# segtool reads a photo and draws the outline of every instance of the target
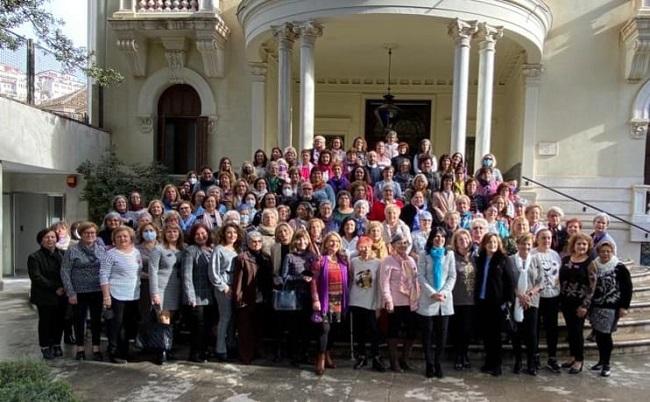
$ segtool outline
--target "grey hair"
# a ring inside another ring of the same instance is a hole
[[[223,220],[224,224],[231,221],[236,223],[239,224],[241,219],[239,212],[235,210],[228,210],[223,216]]]
[[[262,240],[263,236],[262,235],[259,231],[255,230],[253,231],[252,231],[247,234],[247,242],[249,242],[253,240]]]
[[[485,228],[487,228],[488,224],[488,222],[483,218],[475,218],[472,220],[471,227],[473,229],[477,226],[481,225]]]
[[[601,212],[597,214],[593,217],[592,223],[595,223],[597,219],[602,218],[606,221],[607,225],[608,224],[610,223],[610,219],[609,215],[603,212]]]
[[[359,199],[361,200],[357,200],[354,204],[354,208],[356,208],[361,205],[365,205],[366,209],[369,209],[369,205],[368,201],[364,199]]]

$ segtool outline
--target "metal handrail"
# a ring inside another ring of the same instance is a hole
[[[650,234],[650,230],[644,228],[621,217],[617,215],[613,214],[594,205],[574,197],[570,195],[524,176],[522,178],[528,186],[528,182],[535,184],[543,188],[551,191],[564,197],[583,205],[583,212],[586,212],[586,207],[593,209],[600,212],[605,213],[610,217],[615,219],[630,226],[640,230],[645,233],[645,238],[648,238]]]

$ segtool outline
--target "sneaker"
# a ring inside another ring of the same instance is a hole
[[[593,365],[590,369],[592,371],[601,371],[603,367],[603,364],[600,362],[596,363],[598,364]]]
[[[561,368],[556,359],[549,359],[546,366],[548,369],[554,373],[559,373],[561,372]]]
[[[600,375],[603,377],[609,377],[611,374],[611,369],[609,365],[603,365],[602,368]]]

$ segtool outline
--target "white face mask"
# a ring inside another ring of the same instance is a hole
[[[249,215],[241,215],[240,217],[240,221],[242,225],[247,225],[249,222]]]
[[[250,199],[246,201],[247,205],[248,205],[252,208],[255,208],[256,204],[256,201],[252,200],[251,201]]]
[[[197,183],[198,179],[194,177],[191,177],[189,180],[189,181],[191,185],[195,185]]]
[[[282,190],[283,195],[286,197],[291,197],[293,194],[293,190],[290,188],[286,188]]]
[[[156,232],[147,230],[142,233],[142,238],[146,241],[152,241],[156,240],[157,237]]]

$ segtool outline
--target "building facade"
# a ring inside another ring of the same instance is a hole
[[[366,137],[371,143],[378,138],[374,110],[389,87],[397,105],[410,113],[397,128],[399,136],[415,144],[420,138],[431,138],[435,154],[463,151],[471,163],[487,151],[496,154],[499,169],[520,182],[522,194],[546,206],[559,205],[571,216],[581,217],[589,231],[594,210],[524,179],[528,178],[647,227],[646,133],[650,116],[650,99],[648,37],[650,30],[650,1],[634,0],[543,0],[450,0],[442,2],[394,0],[221,0],[178,1],[90,0],[92,47],[99,63],[122,70],[127,79],[122,85],[104,90],[101,103],[96,89],[91,96],[92,121],[99,121],[98,104],[102,103],[101,120],[120,156],[129,161],[162,161],[178,174],[205,164],[216,165],[222,156],[230,156],[236,164],[250,160],[255,149],[292,145],[299,149],[310,147],[314,135],[341,136],[347,148],[356,136]],[[625,224],[614,222],[611,230],[620,247],[620,255],[638,260],[644,233]],[[387,81],[387,49],[392,51],[391,80]]]

